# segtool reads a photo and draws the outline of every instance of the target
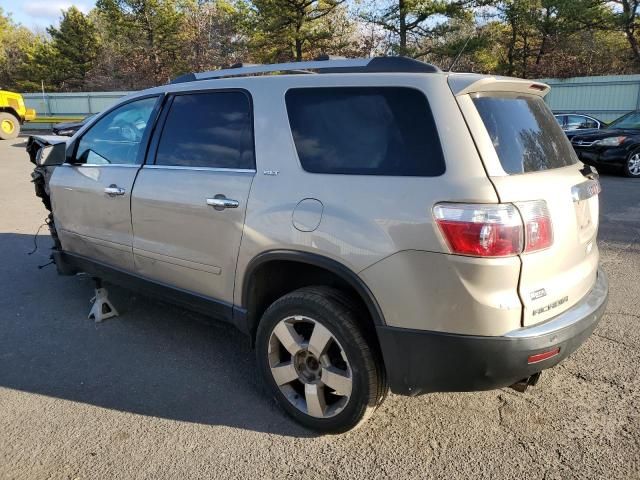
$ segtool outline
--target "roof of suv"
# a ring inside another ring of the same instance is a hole
[[[441,73],[439,67],[406,57],[376,57],[368,59],[348,59],[325,56],[312,61],[298,62],[264,65],[253,65],[237,64],[227,69],[185,74],[173,80],[171,84],[211,79],[244,76],[253,76],[264,73],[273,73],[280,72],[310,74],[315,73]]]
[[[436,66],[406,57],[382,57],[347,59],[328,56],[311,61],[263,65],[247,64],[238,64],[226,69],[186,74],[176,78],[168,84],[133,93],[125,98],[129,99],[147,94],[164,93],[177,87],[181,91],[201,88],[198,83],[205,80],[207,84],[215,80],[252,79],[256,80],[264,75],[280,77],[285,81],[293,76],[315,76],[319,74],[374,74],[420,75],[424,74],[446,79],[452,92],[456,96],[472,93],[493,92],[512,92],[530,94],[543,97],[550,91],[550,87],[543,83],[515,78],[471,73],[444,72]]]

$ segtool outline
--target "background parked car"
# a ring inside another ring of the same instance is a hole
[[[586,131],[595,131],[607,127],[606,123],[591,116],[582,114],[566,113],[561,114],[555,114],[554,116],[569,139],[573,138],[573,137]]]
[[[64,122],[56,124],[52,127],[52,131],[54,135],[67,136],[72,136],[76,132],[85,124],[91,119],[97,115],[96,113],[84,117],[81,121],[71,122]]]
[[[640,178],[640,111],[633,111],[617,119],[601,131],[581,131],[571,139],[572,144],[581,161],[586,164],[597,166],[612,166],[621,169],[625,175],[636,178]]]

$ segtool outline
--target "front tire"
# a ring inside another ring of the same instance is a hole
[[[351,301],[338,290],[325,287],[306,287],[285,295],[272,304],[264,314],[259,325],[256,338],[256,351],[258,368],[266,388],[286,413],[303,426],[323,433],[340,433],[351,429],[366,421],[385,397],[384,373],[376,350],[370,345],[358,323],[358,310]]]
[[[20,123],[18,119],[13,115],[9,113],[5,112],[0,112],[0,140],[10,140],[16,138],[20,132]]]
[[[635,149],[629,156],[623,168],[624,173],[627,177],[636,178],[640,178],[640,149]]]

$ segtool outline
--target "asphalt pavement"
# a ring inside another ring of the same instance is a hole
[[[34,193],[23,139],[0,142],[0,479],[97,479],[284,478],[413,478],[640,479],[640,181],[611,175],[602,176],[600,247],[603,267],[610,277],[610,300],[606,316],[586,344],[558,367],[544,373],[538,385],[523,394],[507,389],[479,393],[433,394],[412,399],[391,395],[370,421],[357,430],[340,436],[318,436],[292,423],[260,389],[253,354],[245,338],[227,325],[207,325],[199,315],[114,287],[110,291],[121,316],[98,325],[87,319],[94,284],[86,276],[59,277],[52,266],[37,269],[48,261],[50,240],[45,226],[37,237],[38,250],[32,254],[35,234],[48,213]]]

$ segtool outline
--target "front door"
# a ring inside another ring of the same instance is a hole
[[[49,184],[56,226],[64,251],[77,254],[126,270],[133,271],[132,234],[130,208],[130,198],[134,182],[143,158],[153,112],[158,102],[158,96],[131,101],[113,110],[100,119],[75,142],[76,147],[71,156],[71,161],[55,169]]]
[[[233,90],[176,94],[171,100],[163,125],[159,126],[147,164],[139,172],[132,198],[132,215],[135,265],[139,274],[150,279],[231,304],[233,300],[233,290],[237,257],[243,229],[245,211],[250,188],[255,172],[251,103],[247,92]]]

